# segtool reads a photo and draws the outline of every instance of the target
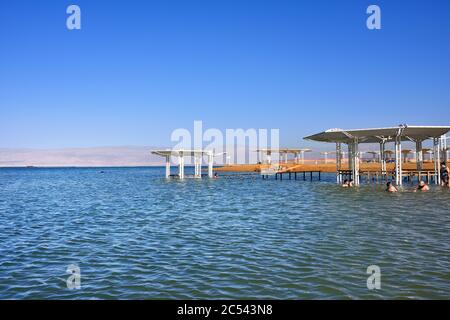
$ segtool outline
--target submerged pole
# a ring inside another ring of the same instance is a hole
[[[402,185],[402,162],[401,143],[401,137],[397,136],[395,140],[395,170],[396,184],[398,185]]]
[[[422,142],[421,140],[417,140],[416,143],[416,155],[415,153],[416,161],[416,168],[419,172],[420,171],[423,169],[423,155],[422,146]]]
[[[441,136],[440,140],[441,144],[440,149],[441,147],[442,158],[442,162],[447,163],[447,155],[448,151],[447,146],[447,138],[446,134],[445,134]]]
[[[342,178],[340,173],[341,167],[341,143],[337,142],[339,143],[336,143],[336,175],[337,183],[340,184],[342,183]]]
[[[209,178],[213,178],[213,156],[212,154],[208,154],[208,174]]]
[[[197,178],[201,178],[201,158],[198,154],[196,155],[195,156],[195,177]]]
[[[170,177],[170,155],[167,155],[166,158],[166,164],[165,177],[168,178]]]
[[[359,169],[360,166],[359,161],[360,163],[359,152],[359,148],[358,139],[356,138],[355,137],[353,150],[354,154],[354,184],[359,186],[360,182]]]
[[[179,155],[179,177],[180,179],[184,179],[184,157],[183,152],[180,152]]]
[[[434,149],[433,147],[434,155],[434,159],[435,177],[435,184],[441,185],[440,184],[440,160],[440,139],[438,138],[434,138],[433,141]]]

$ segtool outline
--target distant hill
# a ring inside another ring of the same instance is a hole
[[[40,149],[0,149],[0,167],[47,166],[140,166],[163,165],[163,159],[150,154],[150,150],[155,149],[154,147],[136,146],[121,146],[119,147],[105,147],[83,148],[50,149],[46,150]]]

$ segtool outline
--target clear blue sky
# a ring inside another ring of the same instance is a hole
[[[325,1],[209,0],[111,1],[57,0],[35,1],[13,0],[0,2],[0,147],[58,148],[115,145],[141,145],[168,146],[172,130],[180,127],[191,128],[194,120],[203,120],[206,128],[280,128],[282,144],[291,147],[304,145],[301,137],[332,127],[351,128],[408,124],[450,125],[450,1],[425,0],[421,1]],[[371,31],[366,28],[366,7],[377,3],[382,9],[382,31]],[[71,4],[80,5],[82,13],[82,30],[69,31],[66,27],[66,7]]]

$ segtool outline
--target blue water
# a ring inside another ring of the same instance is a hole
[[[333,175],[325,175],[321,181],[263,180],[257,175],[221,174],[219,179],[165,181],[163,168],[85,168],[47,169],[28,168],[24,169],[0,169],[0,299],[71,299],[240,298],[331,299],[450,298],[450,191],[434,187],[427,193],[412,193],[408,186],[397,194],[386,194],[381,186],[366,185],[348,190],[335,185]],[[381,270],[381,290],[368,290],[366,269],[369,265],[378,265]],[[81,271],[81,289],[67,289],[67,266],[77,264]]]

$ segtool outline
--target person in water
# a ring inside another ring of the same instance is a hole
[[[395,193],[393,192],[398,192],[397,188],[390,182],[387,182],[387,183],[386,187],[387,185],[386,191],[388,192]]]
[[[349,187],[348,182],[348,181],[349,180],[345,179],[342,185],[342,187]]]
[[[348,183],[348,187],[353,187],[354,185],[354,183],[352,179],[350,179]]]
[[[447,166],[445,162],[442,162],[441,165],[440,176],[441,174],[441,185],[444,186],[450,187],[450,182],[449,175],[450,171],[448,166]]]
[[[413,191],[427,191],[429,190],[429,186],[423,181],[420,181],[418,187]]]

